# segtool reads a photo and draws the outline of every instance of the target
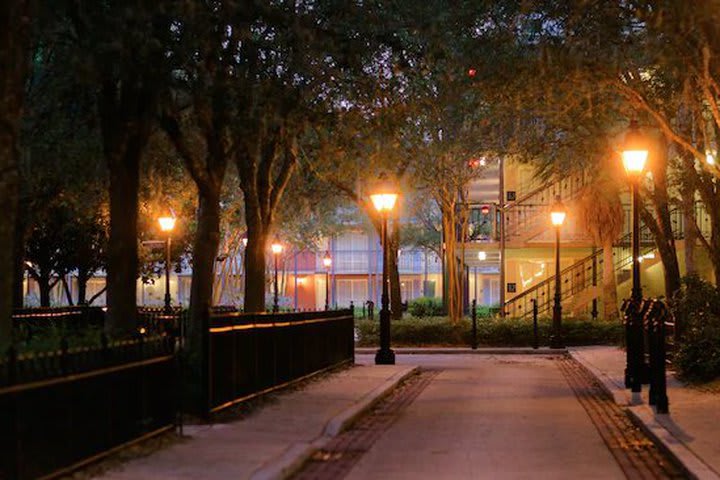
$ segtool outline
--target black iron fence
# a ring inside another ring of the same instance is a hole
[[[103,334],[99,345],[70,349],[63,335],[56,351],[20,354],[12,347],[0,359],[0,480],[17,480],[56,475],[93,460],[119,447],[172,428],[183,405],[182,394],[194,389],[190,384],[181,387],[183,357],[181,353],[184,312],[142,309],[139,313],[141,329],[168,332],[162,335],[139,335],[135,339],[110,343]],[[208,414],[331,367],[354,360],[354,321],[352,309],[330,311],[265,314],[242,314],[231,308],[218,308],[209,313],[202,343],[204,354],[189,356],[200,360],[203,396],[202,413]],[[35,309],[26,316],[17,316],[14,321],[77,322],[86,311],[77,308],[45,310],[41,318]]]
[[[102,329],[105,319],[105,309],[100,307],[78,306],[71,307],[43,307],[16,309],[13,313],[12,317],[16,338],[25,341],[29,341],[36,336],[51,331],[62,332],[70,335],[84,332],[91,328]]]
[[[354,357],[354,318],[352,309],[328,311],[263,314],[224,313],[211,314],[203,343],[206,350],[204,409],[207,415],[257,395],[263,393],[327,368],[352,361]]]
[[[70,468],[131,441],[172,428],[176,416],[177,386],[175,340],[170,336],[109,343],[105,340],[97,347],[68,349],[65,342],[58,351],[20,355],[12,348],[0,362],[0,479],[7,480],[38,478]]]

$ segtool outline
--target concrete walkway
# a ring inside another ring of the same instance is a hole
[[[656,415],[647,405],[648,386],[643,386],[643,405],[629,407],[631,413],[637,417],[654,436],[664,443],[696,478],[720,479],[720,443],[717,436],[720,431],[720,393],[686,386],[669,374],[668,379],[668,394],[670,405],[670,415]],[[630,405],[629,391],[624,386],[625,351],[615,347],[582,347],[570,349],[571,355],[590,369],[606,386],[614,395],[618,403]]]
[[[354,480],[373,479],[542,479],[578,478],[587,479],[625,479],[623,473],[553,359],[539,355],[416,355],[398,355],[398,362],[443,369],[407,408],[369,451],[362,456],[346,478]]]
[[[244,419],[230,423],[186,427],[185,432],[190,438],[143,458],[132,461],[99,477],[108,480],[161,480],[180,479],[195,480],[262,479],[281,478],[298,466],[330,437],[334,435],[412,372],[414,368],[407,366],[376,366],[368,364],[356,366],[313,382],[298,390],[279,394],[276,400]]]

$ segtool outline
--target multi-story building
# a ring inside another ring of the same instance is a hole
[[[510,316],[527,316],[535,300],[541,314],[549,312],[554,291],[555,261],[555,236],[549,220],[549,209],[558,196],[568,208],[567,219],[561,230],[561,280],[563,308],[570,314],[585,314],[600,311],[603,262],[602,252],[594,247],[588,235],[580,227],[573,204],[589,180],[582,172],[548,183],[542,182],[530,166],[495,161],[485,165],[483,177],[471,184],[467,193],[469,221],[468,229],[463,234],[466,302],[476,298],[479,305],[502,306],[500,310]],[[317,251],[284,251],[279,259],[279,279],[281,303],[285,307],[303,309],[324,308],[326,293],[330,306],[348,306],[351,301],[360,308],[369,300],[379,305],[382,273],[382,256],[378,234],[366,227],[359,227],[325,240]],[[443,291],[442,264],[435,252],[419,249],[404,249],[398,253],[402,301],[424,296],[440,297]],[[219,304],[242,304],[242,256],[241,252],[218,263],[215,302]],[[662,295],[664,288],[663,268],[648,228],[641,231],[642,255],[642,283],[647,295]],[[629,294],[631,264],[629,215],[626,215],[625,228],[614,249],[614,266],[620,299]],[[171,275],[170,292],[174,302],[186,305],[189,301],[191,271],[187,269]],[[160,277],[156,282],[138,283],[138,303],[146,305],[162,305],[165,284]],[[679,261],[683,270],[684,228],[681,212],[674,210],[671,214],[676,236]],[[88,298],[103,289],[104,277],[100,275],[88,284]],[[37,304],[36,286],[26,280],[27,305]],[[709,262],[703,260],[704,251],[697,249],[700,272],[710,277]],[[707,218],[700,205],[698,213],[699,226],[703,232],[709,229]],[[65,293],[58,284],[53,294],[54,304],[64,304]],[[322,262],[326,252],[333,261],[328,270]],[[104,305],[104,293],[94,303]],[[268,279],[272,279],[273,271],[269,264]],[[269,298],[273,289],[270,282],[267,289]],[[76,288],[70,278],[71,291]]]

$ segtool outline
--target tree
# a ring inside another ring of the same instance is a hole
[[[604,315],[604,320],[615,321],[619,320],[617,289],[613,251],[613,246],[622,233],[624,224],[624,211],[620,198],[620,190],[617,179],[607,173],[617,170],[612,168],[605,169],[601,168],[596,171],[593,179],[585,188],[578,201],[580,221],[583,228],[591,237],[595,245],[599,245],[603,251],[603,283],[602,296]]]
[[[221,240],[221,196],[230,155],[230,124],[237,116],[236,89],[243,85],[233,74],[237,66],[239,40],[237,27],[229,20],[237,13],[223,1],[198,8],[186,3],[181,14],[182,22],[177,31],[180,40],[175,48],[178,60],[176,67],[183,74],[175,76],[175,101],[169,104],[161,121],[162,126],[198,189],[197,225],[192,250],[193,268],[190,302],[190,333],[194,342],[200,339],[199,332],[213,299],[214,269]]]
[[[103,152],[109,175],[109,237],[107,249],[107,286],[108,312],[106,328],[112,335],[125,335],[135,330],[136,322],[136,281],[138,269],[138,197],[141,159],[152,130],[160,97],[169,78],[167,48],[172,31],[171,2],[107,2],[79,1],[60,4],[54,15],[57,19],[57,32],[51,43],[54,54],[59,61],[58,72],[76,72],[81,85],[94,93],[101,134]]]
[[[0,208],[5,218],[0,224],[0,294],[0,343],[7,342],[11,337],[11,316],[13,304],[13,273],[15,262],[13,255],[16,251],[14,245],[20,180],[18,176],[20,123],[23,111],[25,88],[29,70],[31,33],[31,22],[34,12],[34,2],[30,0],[7,0],[0,5],[0,48],[0,62],[4,71],[0,80],[0,150]]]
[[[237,168],[244,200],[248,242],[245,254],[245,269],[248,280],[245,286],[245,311],[264,311],[266,248],[275,227],[279,205],[291,178],[297,167],[299,154],[311,124],[327,124],[353,102],[349,93],[355,85],[354,75],[361,75],[363,65],[357,61],[365,55],[367,36],[357,30],[364,25],[355,17],[367,14],[368,5],[340,5],[333,2],[319,2],[310,9],[302,5],[280,4],[254,5],[238,13],[241,20],[234,25],[240,42],[237,69],[239,82],[237,101],[242,122],[235,122],[232,129],[233,157]]]

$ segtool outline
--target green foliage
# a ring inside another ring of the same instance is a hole
[[[408,309],[409,314],[415,317],[421,318],[430,317],[434,317],[443,315],[443,309],[442,300],[438,298],[421,297],[409,302]]]
[[[679,376],[685,380],[703,382],[712,380],[720,376],[720,289],[696,276],[683,278],[683,286],[670,304],[681,332],[673,362],[677,369]]]
[[[469,346],[471,342],[471,321],[466,317],[455,325],[444,317],[410,318],[391,323],[392,345],[417,347],[432,346],[451,346],[458,347]],[[495,347],[527,347],[533,344],[533,326],[531,322],[517,319],[498,319],[478,320],[478,339],[480,346]],[[563,319],[563,333],[567,346],[606,344],[616,345],[620,343],[623,336],[623,328],[620,323],[574,319]],[[357,320],[356,325],[358,332],[358,346],[377,346],[379,338],[379,321]],[[549,319],[539,320],[538,336],[540,345],[548,345],[551,331],[551,323]]]

